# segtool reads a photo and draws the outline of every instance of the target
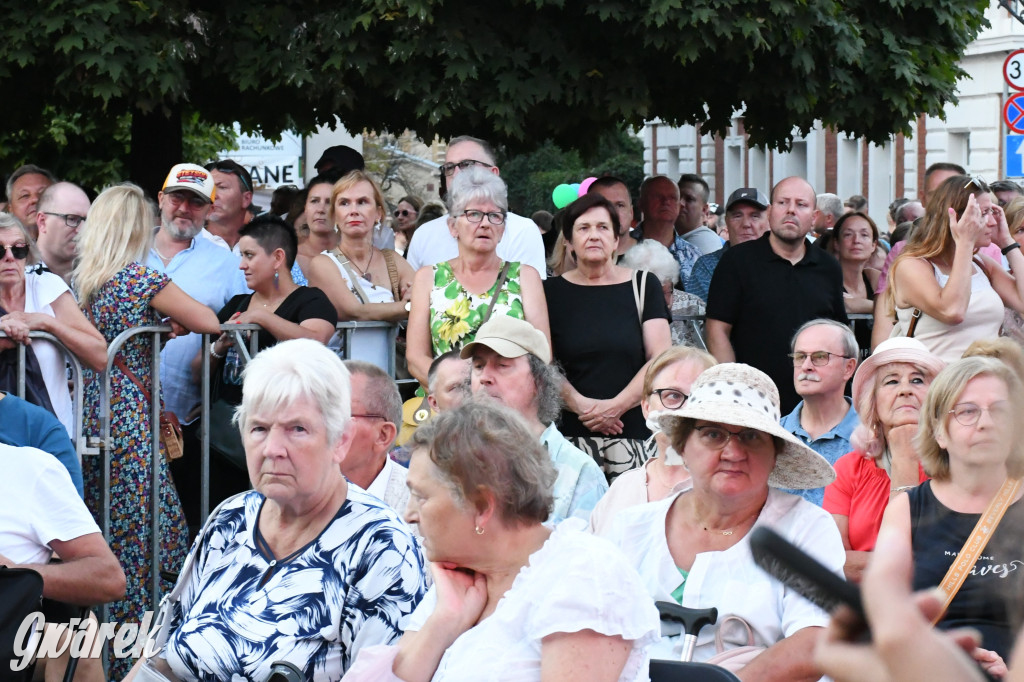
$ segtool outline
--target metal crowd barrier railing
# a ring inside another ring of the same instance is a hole
[[[170,326],[146,326],[125,330],[109,344],[107,367],[102,377],[101,405],[108,406],[102,412],[102,428],[99,440],[91,442],[84,454],[103,457],[103,516],[101,526],[105,539],[110,540],[110,475],[113,446],[111,435],[111,389],[110,380],[116,355],[131,338],[141,334],[152,335],[150,367],[151,383],[151,395],[160,395],[160,350],[159,335],[171,332]],[[160,551],[159,516],[160,494],[159,466],[160,462],[159,423],[161,404],[154,400],[149,405],[151,429],[151,495],[149,512],[151,533],[151,582],[150,587],[153,609],[157,608],[160,600]],[[205,519],[210,513],[209,448],[210,361],[209,353],[202,353],[200,426],[199,424],[201,493],[201,518]],[[358,329],[388,327],[388,371],[394,377],[395,367],[394,343],[398,325],[386,322],[360,322],[339,322],[337,328],[345,340],[344,351],[347,354],[352,345],[351,335]],[[241,362],[246,363],[257,351],[258,336],[250,332],[262,330],[257,324],[221,324],[222,331],[234,335]],[[201,348],[208,348],[213,338],[210,334],[203,334]]]
[[[78,358],[54,335],[40,331],[31,331],[28,338],[48,341],[61,351],[72,373],[71,383],[72,415],[72,434],[71,439],[80,460],[86,449],[86,441],[83,430],[84,410],[83,392],[84,388],[83,367]],[[17,384],[15,394],[20,398],[24,398],[26,394],[26,346],[20,343],[16,345],[17,357]],[[0,338],[7,338],[6,333],[0,331]]]
[[[103,456],[103,507],[101,527],[105,538],[110,541],[110,470],[113,451],[111,435],[111,375],[117,353],[133,337],[144,334],[152,335],[150,365],[151,395],[160,395],[160,335],[171,332],[170,326],[145,326],[125,330],[109,344],[106,370],[101,376],[101,412],[102,422],[101,437],[87,442],[83,434],[82,366],[76,357],[52,335],[33,331],[30,336],[55,343],[68,359],[74,375],[73,399],[76,421],[76,444],[79,456]],[[161,404],[154,400],[150,403],[151,441],[151,498],[150,502],[151,556],[151,586],[152,608],[156,609],[160,599],[160,558],[159,515],[160,495],[159,464],[160,460],[159,425]],[[202,353],[200,426],[199,435],[201,450],[201,518],[205,519],[210,511],[209,451],[210,363],[209,353]],[[389,329],[387,371],[394,378],[396,368],[395,341],[398,330],[398,324],[376,321],[338,322],[337,328],[344,340],[344,358],[352,347],[352,336],[358,329],[385,328]],[[244,365],[257,351],[257,335],[250,332],[262,330],[257,324],[221,324],[221,330],[235,336],[235,347],[240,350],[240,360]],[[673,315],[673,321],[684,321],[691,325],[706,350],[703,331],[704,315]],[[18,393],[24,397],[24,346],[19,345]],[[850,320],[871,319],[871,314],[850,314]],[[212,339],[211,335],[203,334],[201,348],[208,348]]]
[[[706,342],[705,329],[704,325],[706,316],[701,314],[685,314],[673,313],[672,318],[672,322],[687,322],[691,327],[700,342],[702,350],[708,351]],[[873,313],[848,313],[847,315],[851,328],[856,320],[873,320]]]

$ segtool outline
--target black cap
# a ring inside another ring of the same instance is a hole
[[[364,158],[360,153],[350,147],[343,145],[337,145],[326,149],[314,167],[320,174],[329,171],[339,177],[355,170],[363,170],[365,166]]]
[[[769,200],[761,191],[756,188],[741,188],[736,190],[730,195],[726,204],[726,212],[738,203],[747,203],[756,207],[762,210],[768,208]]]

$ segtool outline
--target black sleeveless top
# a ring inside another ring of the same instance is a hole
[[[1020,622],[1024,590],[1024,542],[1021,531],[1024,527],[1024,504],[1019,501],[1010,506],[997,529],[953,600],[945,616],[937,625],[938,629],[949,630],[961,627],[973,627],[983,635],[982,647],[995,651],[1008,661],[1016,634],[1010,626]],[[948,509],[937,500],[931,489],[931,481],[927,481],[909,492],[914,569],[913,590],[932,589],[938,586],[982,514],[965,514]]]

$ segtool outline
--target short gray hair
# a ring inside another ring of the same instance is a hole
[[[843,200],[838,195],[831,193],[823,193],[816,195],[817,207],[821,213],[828,214],[837,217],[841,216],[844,212]]]
[[[352,376],[360,375],[366,378],[365,394],[359,396],[369,413],[380,415],[400,429],[402,425],[402,401],[397,385],[390,375],[375,364],[359,360],[346,360],[343,364]]]
[[[850,327],[838,321],[827,318],[818,318],[802,324],[792,337],[790,347],[791,352],[795,350],[795,343],[800,334],[811,327],[820,326],[830,326],[841,330],[841,342],[844,355],[850,358],[859,360],[859,354],[860,350],[854,334]]]
[[[629,249],[623,256],[621,265],[634,270],[649,270],[662,282],[671,281],[673,285],[678,283],[680,279],[679,264],[665,246],[656,240],[652,239],[645,239]]]
[[[450,218],[458,216],[471,201],[489,200],[503,211],[508,211],[507,188],[505,183],[498,175],[478,166],[474,166],[457,174],[453,179],[447,195],[447,207]]]
[[[428,394],[434,394],[437,389],[437,378],[441,365],[448,360],[469,363],[461,358],[461,347],[446,352],[433,359],[428,370]],[[466,383],[466,392],[468,395],[470,381],[469,372],[467,372],[465,377]]]
[[[242,403],[235,412],[235,422],[244,429],[249,417],[256,414],[272,414],[303,398],[311,399],[317,406],[325,427],[329,444],[335,444],[341,439],[351,419],[351,388],[349,372],[337,355],[321,343],[310,339],[294,339],[279,343],[260,352],[247,363],[243,373]]]
[[[6,184],[6,194],[8,201],[13,201],[12,195],[15,182],[22,177],[33,174],[41,175],[47,178],[51,184],[55,184],[58,180],[50,171],[33,164],[26,164],[21,166],[11,173]]]
[[[4,212],[0,212],[0,230],[15,229],[20,232],[28,247],[29,252],[26,261],[26,265],[33,265],[41,261],[41,257],[34,241],[26,228],[17,217],[10,213]]]
[[[494,496],[497,516],[507,524],[542,523],[548,519],[554,502],[553,488],[557,473],[547,451],[516,412],[492,400],[469,399],[458,407],[438,415],[415,431],[410,445],[413,451],[425,451],[457,500],[467,507],[471,507],[480,500],[480,490],[485,489]]]

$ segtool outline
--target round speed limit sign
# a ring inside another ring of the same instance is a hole
[[[1024,49],[1018,49],[1009,54],[1004,62],[1003,71],[1005,82],[1012,88],[1019,91],[1024,91]]]

